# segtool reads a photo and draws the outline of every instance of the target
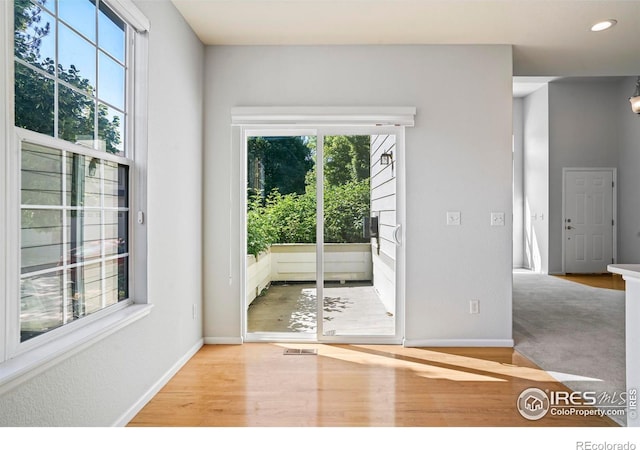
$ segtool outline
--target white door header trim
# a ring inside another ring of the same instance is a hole
[[[257,125],[272,126],[291,125],[320,126],[414,126],[416,107],[236,107],[231,109],[232,125],[237,126]]]

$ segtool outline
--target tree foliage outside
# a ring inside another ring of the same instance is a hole
[[[283,195],[291,193],[303,194],[305,190],[305,176],[314,166],[312,151],[315,149],[307,143],[305,136],[279,136],[277,137],[251,137],[248,141],[249,187],[254,190],[260,190],[265,195],[276,189]]]
[[[46,54],[45,41],[51,46],[55,36],[55,19],[42,8],[55,9],[54,0],[14,0],[14,55],[20,61],[15,63],[15,126],[73,142],[84,140],[92,142],[96,137],[96,108],[98,116],[98,138],[104,142],[105,150],[110,153],[118,153],[122,143],[121,129],[123,124],[117,115],[110,119],[107,107],[95,99],[96,89],[74,64],[64,67]],[[66,189],[72,203],[78,198],[83,199],[82,193],[90,178],[95,182],[100,173],[96,168],[103,161],[98,158],[91,158],[69,152],[64,158],[61,150],[31,145],[24,146],[21,154],[22,204],[57,205],[63,204],[63,172],[67,174]],[[39,230],[40,234],[52,233],[62,223],[60,213],[24,208],[21,213],[21,225],[23,229]],[[56,84],[57,88],[57,115],[55,106]],[[57,123],[57,137],[55,132]]]
[[[337,136],[325,136],[323,149],[325,162],[324,167],[324,173],[325,179],[329,186],[336,186],[350,182],[361,181],[369,178],[370,174],[370,136],[366,135],[344,136],[341,135]]]
[[[362,235],[362,218],[370,215],[369,150],[369,136],[328,136],[325,141],[324,220],[324,243],[344,243],[369,242]],[[250,189],[248,195],[247,230],[247,246],[249,254],[257,255],[261,252],[267,250],[271,244],[282,243],[316,243],[316,176],[315,166],[304,173],[304,189],[302,193],[296,191],[283,194],[276,186],[266,195],[259,190]],[[313,141],[309,146],[313,149]]]
[[[106,151],[112,153],[118,153],[122,143],[121,129],[123,125],[119,116],[115,115],[110,119],[107,106],[95,101],[95,89],[87,78],[83,76],[75,65],[66,68],[52,59],[41,55],[41,48],[43,40],[53,35],[55,25],[47,21],[40,5],[45,5],[47,0],[38,0],[35,4],[28,0],[14,0],[14,55],[27,65],[15,62],[15,118],[16,126],[52,136],[54,136],[55,123],[58,123],[58,138],[72,142],[95,139],[95,117],[98,113],[98,138],[104,142]],[[55,76],[62,81],[74,88],[58,83],[58,113],[56,118],[55,103]]]

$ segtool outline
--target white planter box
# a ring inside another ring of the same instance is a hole
[[[356,244],[325,244],[324,260],[324,269],[325,279],[334,281],[363,280],[372,280],[371,243],[358,243]],[[316,244],[275,244],[271,246],[272,259],[271,264],[271,281],[316,281]]]
[[[267,252],[262,253],[256,258],[252,255],[247,255],[247,272],[246,302],[247,306],[273,281],[316,281],[316,244],[273,244]],[[371,243],[358,243],[356,244],[325,244],[325,280],[336,281],[370,281],[373,277],[373,272],[371,252]]]
[[[267,252],[260,253],[257,258],[252,255],[247,255],[247,270],[246,274],[247,284],[246,294],[247,306],[262,292],[262,290],[268,287],[271,281],[271,255],[270,251],[265,251]]]

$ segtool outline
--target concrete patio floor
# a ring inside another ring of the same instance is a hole
[[[343,284],[337,283],[326,283],[324,290],[324,309],[323,331],[325,335],[370,335],[391,336],[395,334],[395,317],[385,309],[371,283],[365,282],[348,282]],[[292,283],[288,284],[274,284],[262,295],[256,298],[248,308],[248,331],[252,333],[257,332],[316,333],[316,323],[317,311],[315,283]]]

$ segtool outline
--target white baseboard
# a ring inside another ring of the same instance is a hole
[[[125,427],[135,416],[169,381],[203,345],[203,341],[201,338],[187,352],[136,402],[112,425],[115,427]]]
[[[204,337],[204,344],[209,345],[213,344],[224,345],[238,345],[243,344],[243,337]]]
[[[405,339],[403,343],[404,347],[507,347],[512,348],[514,347],[514,343],[513,339],[419,339],[413,340],[409,339]]]

